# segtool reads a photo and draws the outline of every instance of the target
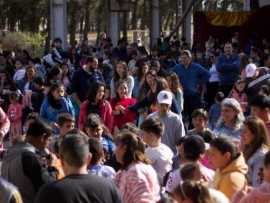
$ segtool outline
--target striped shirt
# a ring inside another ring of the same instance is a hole
[[[117,173],[115,178],[115,182],[119,190],[122,195],[123,201],[126,203],[149,203],[158,202],[160,199],[160,188],[156,172],[151,166],[140,162],[132,165],[126,170],[122,170]]]

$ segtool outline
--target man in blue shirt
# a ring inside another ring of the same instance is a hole
[[[184,114],[189,117],[190,125],[191,123],[191,115],[193,111],[194,110],[201,107],[202,103],[201,99],[203,95],[203,90],[202,92],[200,87],[201,87],[207,82],[210,76],[209,72],[199,64],[195,63],[192,62],[192,56],[190,51],[188,50],[184,50],[181,55],[181,63],[175,66],[173,70],[178,76],[179,80],[183,87],[184,95]]]
[[[235,83],[238,79],[240,75],[240,59],[238,55],[233,53],[232,43],[226,43],[224,47],[224,54],[221,55],[218,59],[218,61],[216,65],[216,68],[219,74],[220,84],[221,91],[224,93],[225,97],[227,97],[232,89]]]

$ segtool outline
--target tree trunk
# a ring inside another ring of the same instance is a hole
[[[91,0],[86,0],[85,7],[85,24],[83,32],[83,40],[87,40],[88,38],[88,34],[90,31],[90,8]]]
[[[76,34],[77,20],[78,14],[77,16],[78,12],[78,4],[77,0],[70,0],[69,6],[70,12],[69,10],[70,16],[69,30],[70,36],[70,44],[71,46],[75,46]]]
[[[132,25],[132,29],[137,29],[137,13],[138,5],[138,1],[135,1],[134,4],[132,14],[132,21],[131,19],[132,23],[131,22]]]

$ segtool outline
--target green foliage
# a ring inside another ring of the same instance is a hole
[[[44,49],[45,37],[40,34],[36,33],[36,34],[31,33],[15,32],[9,32],[4,35],[0,37],[0,47],[4,50],[11,50],[9,51],[17,50],[21,50],[25,49],[29,52],[31,56],[38,57],[42,56]]]

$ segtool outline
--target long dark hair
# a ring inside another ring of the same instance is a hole
[[[53,95],[52,93],[56,90],[62,87],[64,87],[64,85],[62,83],[58,82],[56,83],[55,83],[51,85],[47,96],[49,104],[54,108],[57,109],[61,109],[62,107],[61,100],[56,100]]]
[[[127,62],[122,61],[118,61],[115,66],[114,71],[113,81],[116,83],[117,82],[121,79],[123,80],[127,80],[128,76],[128,67],[126,63]],[[117,72],[117,65],[121,65],[123,66],[125,70],[124,73],[123,78],[120,78],[120,76]]]
[[[95,82],[89,90],[87,99],[89,103],[88,108],[91,104],[95,103],[97,93],[100,87],[104,87],[105,90],[106,85],[103,83],[99,82]]]
[[[269,149],[270,145],[268,136],[268,131],[263,121],[260,119],[256,117],[250,116],[252,117],[248,117],[244,122],[244,126],[246,126],[253,135],[253,138],[252,143],[249,144],[244,146],[243,153],[246,160],[247,161],[260,147],[264,146]]]
[[[148,67],[147,61],[146,63],[146,59],[141,59],[143,60],[138,61],[136,65],[138,67],[137,72],[137,76],[140,82],[144,77],[145,77],[147,73],[144,75],[143,72],[143,68],[146,64]]]
[[[144,144],[139,137],[135,134],[129,131],[125,130],[123,130],[116,138],[116,143],[119,144],[123,145],[126,147],[126,151],[123,158],[123,163],[121,166],[121,168],[125,170],[126,168],[127,170],[128,166],[134,162],[142,162],[146,164],[149,164],[149,160],[146,158],[145,153],[145,149]]]
[[[53,68],[48,72],[46,81],[47,83],[47,85],[51,85],[52,81],[51,80],[56,76],[61,73],[62,73],[62,71],[59,67],[55,67]],[[57,82],[59,82],[58,80]]]

